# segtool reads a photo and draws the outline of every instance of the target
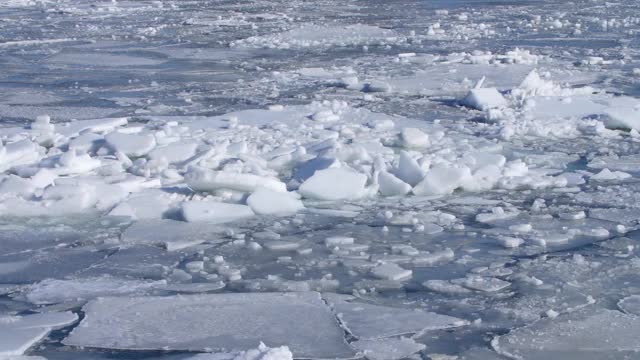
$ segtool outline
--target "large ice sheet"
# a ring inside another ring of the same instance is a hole
[[[82,309],[86,315],[81,323],[63,342],[68,345],[131,350],[166,349],[175,350],[201,350],[212,349],[224,351],[237,351],[251,349],[262,341],[269,347],[288,345],[296,358],[352,358],[355,352],[344,341],[343,332],[329,309],[323,302],[318,292],[298,293],[237,293],[205,295],[158,297],[102,298],[92,301]]]
[[[557,318],[547,318],[525,327],[513,330],[509,334],[495,338],[492,343],[495,350],[504,355],[515,358],[522,358],[530,360],[560,358],[569,360],[578,359],[619,359],[636,357],[640,349],[638,338],[640,331],[640,318],[617,311],[609,310],[602,310],[595,312],[587,310]]]
[[[428,330],[435,330],[459,327],[468,324],[465,320],[445,315],[438,314],[417,309],[398,308],[353,301],[348,301],[341,297],[327,295],[327,300],[347,331],[360,340],[370,340],[381,339],[395,336],[419,333]]]
[[[20,316],[0,316],[0,355],[0,359],[4,356],[14,356],[21,355],[32,346],[40,341],[45,337],[53,330],[73,323],[79,318],[76,314],[69,312],[61,313],[48,313]]]

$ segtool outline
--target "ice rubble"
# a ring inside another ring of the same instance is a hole
[[[47,118],[38,118],[31,128],[8,128],[2,130],[5,173],[0,183],[0,213],[15,215],[69,214],[90,211],[130,217],[134,219],[181,219],[189,221],[227,222],[257,214],[283,216],[304,210],[307,201],[351,201],[375,197],[378,193],[385,196],[402,196],[411,193],[420,196],[448,195],[457,190],[478,191],[497,188],[565,187],[564,178],[531,170],[527,164],[495,143],[475,136],[465,136],[458,140],[445,136],[445,128],[398,117],[390,117],[351,107],[342,101],[312,103],[308,105],[275,107],[264,110],[249,110],[182,123],[175,117],[170,120],[152,117],[147,124],[130,124],[123,118],[89,120],[64,124],[51,124]],[[315,114],[333,113],[344,121],[319,120]],[[397,145],[405,149],[397,152]]]

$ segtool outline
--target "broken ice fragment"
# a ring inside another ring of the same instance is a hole
[[[244,205],[223,203],[219,202],[199,201],[189,201],[182,204],[182,215],[185,221],[190,222],[196,222],[205,221],[212,224],[217,224],[229,222],[250,217],[254,215],[254,213],[250,207]]]
[[[143,135],[122,133],[117,131],[107,134],[105,137],[106,144],[115,152],[121,152],[130,157],[140,157],[150,152],[156,145],[155,137],[151,135]]]
[[[275,191],[264,188],[260,188],[247,197],[247,204],[256,214],[271,215],[276,215],[281,216],[294,214],[305,207],[303,203],[291,193]]]
[[[367,176],[347,168],[330,168],[317,171],[299,187],[299,191],[302,196],[309,198],[323,200],[349,200],[361,198],[365,195],[365,185],[367,180]]]
[[[371,274],[375,277],[383,280],[402,281],[410,279],[412,276],[412,271],[401,267],[393,263],[384,263],[378,265],[371,270]]]
[[[466,106],[479,110],[485,111],[491,109],[503,107],[507,105],[507,103],[505,99],[499,91],[495,88],[476,88],[470,90],[466,96],[462,99],[461,103]]]
[[[613,358],[619,359],[636,357],[640,347],[637,336],[640,332],[640,318],[617,311],[607,310],[595,311],[580,311],[555,318],[545,318],[525,327],[513,330],[506,335],[495,338],[492,342],[493,348],[499,353],[510,357],[531,360],[543,360],[560,358],[565,359],[596,359]]]

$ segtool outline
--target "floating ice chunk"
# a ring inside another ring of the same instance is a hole
[[[474,276],[470,276],[460,280],[460,284],[465,287],[474,290],[486,292],[494,292],[502,290],[511,285],[510,282],[491,277]]]
[[[333,112],[333,111],[329,109],[326,109],[318,111],[311,115],[311,119],[318,122],[334,122],[339,120],[340,119],[339,115]]]
[[[3,145],[1,140],[0,142],[0,171],[5,171],[15,166],[31,164],[39,160],[40,156],[39,151],[40,147],[36,144],[29,140],[26,139]]]
[[[58,176],[81,174],[89,172],[101,166],[101,160],[91,157],[87,154],[82,154],[78,155],[75,150],[71,149],[70,150],[62,154],[57,158],[57,163],[49,170]]]
[[[400,196],[408,194],[412,189],[410,185],[391,174],[385,171],[381,171],[378,175],[378,181],[379,189],[380,193],[384,196]]]
[[[157,147],[150,151],[148,155],[150,159],[164,159],[170,163],[175,163],[185,161],[194,156],[197,148],[197,144],[189,142],[185,143],[179,143],[170,144],[162,147]]]
[[[338,236],[333,236],[325,239],[325,245],[329,247],[339,246],[344,245],[350,245],[354,244],[354,238],[352,237]]]
[[[254,213],[250,207],[245,205],[233,204],[217,202],[203,201],[189,201],[182,204],[182,215],[185,221],[192,222],[205,221],[214,224],[218,224],[233,221],[250,217],[254,215]]]
[[[466,96],[462,99],[461,103],[465,106],[484,111],[491,109],[504,107],[507,105],[507,101],[499,91],[495,88],[476,88],[470,90]]]
[[[409,185],[414,186],[420,182],[424,177],[424,173],[422,169],[415,159],[413,159],[409,153],[405,151],[401,151],[399,156],[398,163],[397,167],[394,172],[394,175]]]
[[[347,168],[330,168],[328,169],[316,171],[314,175],[308,179],[300,186],[299,191],[302,196],[315,199],[324,200],[349,200],[361,198],[366,194],[365,187],[367,180],[367,176]]]
[[[620,309],[626,313],[629,314],[640,316],[640,295],[633,295],[620,300],[617,305]]]
[[[146,350],[243,351],[254,348],[261,341],[272,346],[287,345],[297,358],[350,358],[355,354],[344,341],[343,334],[335,318],[318,293],[312,292],[293,293],[241,293],[156,297],[101,298],[91,302],[83,308],[85,318],[62,343],[69,345],[115,349]]]
[[[450,281],[446,280],[427,280],[421,284],[427,289],[431,291],[446,294],[466,294],[472,291],[458,284],[455,284]]]
[[[514,358],[532,360],[539,360],[559,358],[566,359],[594,359],[635,357],[640,349],[640,344],[637,340],[637,335],[640,331],[640,318],[617,311],[607,310],[596,311],[581,311],[555,318],[546,318],[536,322],[531,325],[514,330],[506,335],[495,338],[492,342],[492,346],[498,353]]]
[[[401,143],[403,147],[408,148],[426,148],[429,144],[429,136],[419,129],[415,128],[403,128],[400,134]]]
[[[426,346],[408,338],[402,338],[398,339],[390,338],[391,339],[371,340],[360,340],[350,344],[363,353],[366,358],[372,360],[397,360],[406,358],[415,353],[424,350]]]
[[[415,334],[430,330],[438,330],[459,327],[467,324],[466,320],[417,309],[399,308],[352,301],[347,301],[327,295],[326,299],[347,331],[360,340],[369,340],[382,339],[402,335]]]
[[[180,221],[168,220],[142,220],[136,222],[125,230],[121,238],[124,243],[128,244],[161,246],[170,251],[178,250],[205,242],[219,242],[224,241],[223,234],[223,229],[215,227],[210,224],[205,222],[199,223],[188,223]]]
[[[69,150],[74,150],[81,153],[95,152],[104,141],[104,137],[94,133],[88,132],[82,134],[68,142],[68,146]]]
[[[128,216],[135,220],[142,219],[161,219],[164,215],[171,207],[171,201],[168,194],[156,189],[152,189],[141,193],[133,194],[125,201],[119,204],[109,212],[109,215],[116,216]]]
[[[520,246],[524,243],[524,240],[520,238],[504,236],[501,236],[496,239],[499,244],[505,248],[509,249],[514,248],[516,248]]]
[[[427,173],[422,181],[413,188],[413,193],[418,196],[441,195],[451,194],[456,189],[460,187],[471,177],[471,173],[469,167],[452,167],[444,165],[438,165],[431,168]]]
[[[229,189],[246,192],[252,192],[261,187],[275,191],[286,192],[286,185],[278,179],[269,177],[245,173],[236,173],[224,171],[215,171],[203,168],[191,167],[185,176],[185,180],[188,186],[195,191],[202,191],[207,192],[219,189]]]
[[[116,278],[108,276],[96,277],[66,280],[47,279],[31,286],[25,290],[24,296],[26,300],[34,304],[45,304],[60,303],[73,300],[89,300],[101,296],[107,296],[141,294],[154,288],[165,284],[165,281],[157,281],[139,280]]]
[[[35,120],[31,123],[31,129],[34,130],[41,132],[53,132],[55,127],[54,126],[54,125],[50,123],[51,119],[50,116],[46,115],[39,115],[41,116],[37,116]]]
[[[247,204],[256,214],[275,215],[291,215],[305,208],[303,204],[295,195],[291,193],[275,191],[264,188],[260,188],[251,194],[247,199]]]
[[[398,281],[404,281],[410,279],[412,276],[412,270],[405,269],[396,264],[392,263],[385,263],[375,266],[377,267],[372,268],[371,273],[374,277],[385,280]]]
[[[298,181],[303,181],[309,178],[314,175],[316,171],[326,169],[332,167],[338,167],[340,163],[336,158],[319,156],[303,163],[296,168],[294,174],[293,178]]]
[[[261,342],[258,348],[244,351],[237,353],[223,353],[201,354],[187,358],[187,360],[293,360],[293,355],[287,346],[283,346],[275,348],[270,348]]]
[[[49,313],[45,313],[21,316],[0,316],[0,349],[0,357],[5,356],[14,356],[21,355],[31,347],[40,341],[53,330],[59,328],[69,325],[77,321],[78,317],[76,314],[69,312],[62,312],[56,313],[53,312]]]
[[[154,135],[144,135],[123,133],[115,131],[108,134],[105,137],[106,144],[115,152],[121,152],[130,157],[140,157],[145,155],[151,151],[156,145],[156,141]]]
[[[621,129],[632,130],[630,129],[640,130],[640,112],[638,108],[632,108],[618,107],[616,108],[607,108],[604,112],[603,122],[607,128],[616,129]]]
[[[622,180],[627,179],[633,176],[629,174],[621,171],[611,171],[607,168],[604,168],[602,171],[590,177],[590,180],[605,181],[609,181]]]

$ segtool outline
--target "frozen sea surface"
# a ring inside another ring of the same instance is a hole
[[[640,55],[639,51],[640,5],[633,1],[401,0],[308,1],[112,0],[0,0],[0,359],[198,359],[237,360],[342,359],[640,359]]]

